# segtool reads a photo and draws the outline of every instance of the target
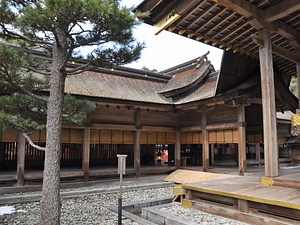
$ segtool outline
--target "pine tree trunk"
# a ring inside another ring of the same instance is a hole
[[[66,51],[67,53],[66,41],[64,45],[64,37],[61,36],[60,44],[55,44],[53,51],[53,60],[50,83],[50,94],[47,106],[47,122],[46,127],[47,131],[46,144],[43,180],[43,184],[41,206],[41,224],[46,225],[60,225],[60,211],[61,207],[60,198],[60,165],[61,151],[62,109],[65,80],[65,72],[64,63],[66,59]]]

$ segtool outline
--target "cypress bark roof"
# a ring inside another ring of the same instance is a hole
[[[65,92],[75,95],[94,97],[108,101],[137,102],[141,104],[153,104],[178,107],[195,107],[205,100],[205,102],[215,102],[221,99],[229,104],[237,104],[248,103],[255,99],[260,98],[260,79],[259,75],[258,64],[256,60],[243,59],[244,56],[239,56],[225,51],[220,71],[216,72],[208,60],[206,55],[200,57],[182,64],[160,72],[156,72],[134,69],[123,67],[115,67],[114,69],[100,68],[67,77],[66,81]],[[276,92],[276,103],[278,112],[288,110],[294,111],[297,107],[297,98],[289,91],[288,86],[281,73],[276,73],[275,85],[280,92]]]
[[[216,85],[218,73],[214,72],[213,67],[208,60],[203,61],[203,57],[201,57],[180,65],[170,70],[159,73],[122,67],[117,67],[113,69],[108,69],[100,68],[94,71],[86,71],[76,75],[68,76],[66,80],[65,88],[65,92],[70,94],[110,99],[124,100],[149,103],[164,104],[180,104],[203,99],[215,96]]]

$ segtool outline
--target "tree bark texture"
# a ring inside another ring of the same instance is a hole
[[[17,185],[22,186],[24,186],[25,180],[24,181],[25,173],[25,139],[22,134],[22,132],[19,132],[18,138],[18,142],[17,163]]]
[[[46,144],[43,180],[43,184],[41,206],[41,224],[48,225],[56,225],[60,224],[60,211],[61,207],[60,198],[60,167],[61,149],[62,115],[63,96],[65,83],[65,70],[64,65],[67,58],[67,42],[64,35],[58,35],[58,40],[53,49],[53,60],[50,83],[50,94],[47,106],[47,122],[46,127],[47,131]]]

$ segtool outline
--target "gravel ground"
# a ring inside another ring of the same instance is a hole
[[[109,205],[117,205],[118,193],[99,194],[62,199],[61,222],[62,225],[77,225],[86,224],[109,225],[116,225],[118,218],[117,213],[111,211],[106,208]],[[31,203],[26,203],[10,205],[15,207],[15,213],[0,215],[0,224],[14,225],[33,224],[39,224],[39,218],[40,202],[29,202]],[[163,208],[162,210],[167,211],[172,214],[191,220],[200,224],[212,225],[221,224],[233,225],[234,224],[245,225],[239,222],[209,214],[196,210],[184,208],[178,205],[175,205],[170,208]],[[172,187],[165,187],[163,188],[153,188],[145,190],[125,191],[123,193],[123,204],[148,200],[172,196]],[[123,217],[123,224],[137,225],[139,224]],[[76,191],[88,188],[77,188]],[[62,190],[65,191],[72,191],[72,189]],[[136,185],[143,185],[141,182]]]
[[[170,215],[177,216],[190,221],[203,225],[220,225],[218,224],[227,225],[246,225],[248,224],[244,223],[226,218],[214,215],[204,212],[203,211],[191,208],[185,208],[177,204],[171,205],[173,206],[159,208],[159,210]]]

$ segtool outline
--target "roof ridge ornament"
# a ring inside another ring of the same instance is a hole
[[[207,53],[199,57],[196,62],[197,63],[196,68],[198,69],[204,64],[210,64],[211,62],[209,61],[207,56],[210,52],[209,50]]]

